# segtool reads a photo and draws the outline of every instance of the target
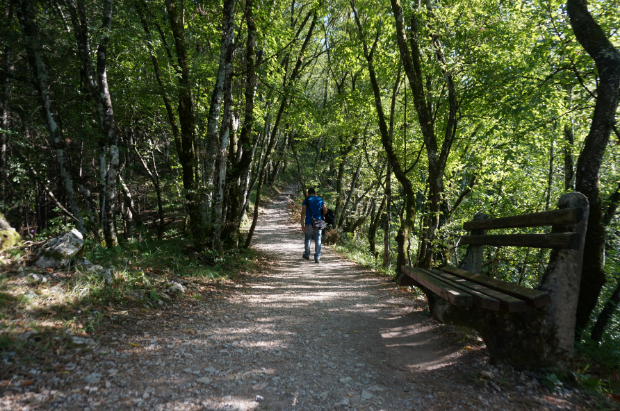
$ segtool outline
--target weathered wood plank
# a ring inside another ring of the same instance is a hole
[[[404,266],[402,270],[404,273],[411,277],[417,282],[442,298],[457,306],[469,307],[473,305],[473,300],[472,295],[449,285],[432,276],[425,273],[416,268],[408,267]]]
[[[427,270],[419,268],[420,270],[464,292],[472,295],[473,301],[473,305],[494,311],[498,311],[500,308],[500,301],[496,299],[477,291],[472,287],[468,287],[461,282],[467,282],[467,280],[436,270]]]
[[[420,284],[411,277],[403,272],[397,279],[396,282],[401,286],[413,286],[420,287]]]
[[[575,224],[579,222],[583,219],[584,211],[582,208],[569,208],[537,213],[528,214],[517,216],[512,216],[500,218],[466,222],[463,226],[464,229],[470,231],[483,229],[487,230],[491,229],[548,226],[552,225],[561,226]]]
[[[478,274],[471,273],[451,266],[442,266],[440,270],[482,285],[509,295],[516,298],[523,299],[528,305],[536,308],[547,305],[551,303],[551,297],[547,293],[513,284],[504,282]]]
[[[550,234],[518,234],[496,235],[488,235],[466,236],[461,237],[460,244],[506,246],[528,247],[541,248],[566,249],[579,250],[580,242],[580,235],[576,233],[552,233]]]
[[[527,305],[525,301],[484,286],[454,275],[438,270],[434,270],[432,271],[443,277],[451,280],[466,287],[493,298],[498,302],[498,309],[508,312],[522,312],[527,310]]]

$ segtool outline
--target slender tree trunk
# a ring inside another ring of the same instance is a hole
[[[221,41],[220,58],[220,64],[217,78],[211,101],[211,106],[208,118],[207,133],[207,147],[205,172],[207,177],[207,187],[212,191],[213,201],[212,232],[211,239],[213,248],[221,252],[222,246],[221,238],[222,224],[222,214],[224,199],[224,191],[230,132],[232,117],[232,106],[233,102],[232,87],[232,62],[234,46],[234,17],[236,0],[225,0],[224,4],[223,27],[223,36]],[[222,129],[218,139],[217,131],[222,95],[225,101],[224,115],[222,121]],[[222,83],[220,87],[220,77],[222,77]]]
[[[115,208],[117,201],[117,191],[116,187],[119,164],[120,164],[117,133],[113,109],[107,77],[107,59],[109,38],[108,35],[111,29],[112,7],[112,0],[104,0],[102,28],[102,37],[97,50],[97,81],[100,103],[103,109],[104,115],[101,123],[102,133],[106,139],[106,143],[109,148],[110,159],[106,179],[106,202],[105,206],[106,224],[104,227],[104,233],[108,247],[114,247],[118,246],[118,241],[115,228]]]
[[[359,177],[362,163],[362,157],[360,157],[358,163],[358,167],[357,165],[356,171],[351,181],[350,189],[345,202],[342,208],[341,214],[344,216],[348,207],[350,201],[352,196],[355,189],[356,184]],[[338,226],[342,226],[346,218],[341,218],[338,222]]]
[[[553,184],[553,171],[554,167],[555,147],[555,141],[552,141],[550,146],[549,153],[549,161],[548,180],[546,197],[545,204],[545,211],[548,211],[550,206],[551,193]]]
[[[59,124],[59,118],[55,110],[53,98],[51,92],[51,83],[48,69],[44,59],[40,36],[35,16],[35,9],[29,0],[17,2],[17,13],[26,44],[29,63],[33,77],[33,81],[39,97],[41,113],[46,123],[54,148],[66,199],[70,206],[71,213],[77,218],[77,229],[85,236],[86,232],[80,209],[76,202],[72,178],[66,165],[67,157],[65,140],[62,134],[62,129]]]
[[[137,215],[131,193],[128,187],[124,181],[121,174],[119,174],[119,181],[124,197],[125,213],[124,218],[126,222],[125,227],[126,227],[125,236],[126,239],[130,239],[133,238],[133,223],[134,215]]]
[[[165,217],[163,209],[163,202],[161,190],[161,185],[159,180],[159,176],[155,168],[155,160],[153,152],[151,152],[153,164],[153,171],[149,168],[147,161],[138,150],[134,144],[133,149],[139,159],[141,164],[149,177],[156,191],[158,212],[158,215],[160,223],[158,227],[158,239],[161,240],[163,236],[163,233],[165,225]]]
[[[391,245],[390,241],[391,207],[391,176],[392,172],[390,163],[389,161],[387,166],[386,181],[386,188],[385,192],[386,206],[386,217],[384,229],[384,236],[383,265],[385,267],[390,268],[391,264]]]
[[[341,206],[342,208],[343,186],[344,174],[346,162],[346,155],[340,159],[341,161],[338,167],[338,171],[336,181],[336,193],[335,216],[335,221],[334,226],[338,227],[340,223],[342,215]]]
[[[574,179],[575,175],[573,154],[574,138],[573,119],[571,114],[570,122],[565,123],[563,131],[565,141],[564,148],[564,187],[565,191],[573,191],[575,188],[575,183]],[[568,95],[567,99],[569,104],[569,109],[572,109],[572,88],[567,89]]]
[[[195,177],[195,170],[197,166],[196,155],[194,148],[196,143],[194,109],[193,105],[189,61],[185,39],[185,30],[183,18],[184,14],[184,2],[180,0],[165,0],[166,8],[171,29],[174,37],[177,61],[181,71],[181,76],[179,80],[178,111],[181,130],[181,150],[179,157],[183,171],[183,182],[189,215],[191,220],[191,230],[194,240],[198,243],[202,243],[205,239],[206,222],[201,212],[201,198],[198,187],[198,182]]]
[[[605,304],[603,309],[599,315],[595,324],[592,329],[591,335],[591,339],[595,341],[600,342],[604,333],[605,329],[609,323],[615,310],[620,302],[620,281],[618,281],[617,285],[608,301]]]
[[[376,259],[376,233],[378,229],[380,220],[381,220],[381,216],[386,207],[387,200],[387,196],[384,196],[377,211],[374,219],[372,219],[369,229],[368,236],[369,246],[369,250],[372,256]]]
[[[4,203],[8,193],[6,192],[8,180],[7,156],[9,136],[9,99],[11,80],[9,76],[13,73],[14,67],[12,50],[9,44],[9,37],[7,36],[4,40],[2,59],[2,67],[3,73],[0,77],[0,210],[6,208]],[[8,27],[12,24],[14,3],[11,1],[5,9],[5,23]]]
[[[590,213],[584,251],[584,259],[579,298],[576,330],[578,334],[586,328],[592,311],[596,305],[601,289],[605,282],[604,259],[605,229],[603,225],[602,207],[599,188],[599,172],[605,150],[614,124],[620,91],[620,54],[609,40],[606,34],[589,13],[585,0],[567,0],[567,9],[571,25],[577,39],[595,62],[599,77],[597,89],[597,97],[590,130],[578,160],[576,176],[576,190],[586,195],[590,204]]]
[[[161,72],[158,61],[155,55],[155,51],[152,49],[151,32],[144,16],[145,12],[143,2],[145,0],[138,0],[135,2],[137,11],[147,38],[146,42],[149,47],[149,51],[156,79],[159,86],[161,96],[165,106],[168,119],[172,132],[175,145],[179,159],[183,154],[183,140],[172,105],[162,78]]]
[[[445,167],[456,132],[458,106],[455,87],[452,73],[448,69],[442,46],[438,34],[431,35],[431,44],[444,79],[448,94],[448,113],[443,142],[439,151],[434,126],[434,120],[430,111],[429,98],[424,88],[424,80],[420,47],[419,43],[417,9],[412,13],[410,28],[412,34],[408,43],[405,29],[404,16],[400,0],[391,0],[396,26],[396,36],[402,63],[410,85],[421,131],[427,151],[429,178],[429,222],[427,232],[423,239],[419,265],[425,268],[431,268],[433,259],[433,249],[432,244],[441,220],[441,213],[447,213],[447,205],[442,197],[444,191],[443,176]],[[432,20],[433,10],[427,1],[427,14]],[[412,205],[407,205],[408,209],[406,213],[413,212]],[[394,168],[395,175],[400,181],[399,172]],[[414,215],[405,218],[414,221]]]
[[[232,53],[234,45],[234,16],[236,0],[224,0],[222,27],[222,37],[220,47],[220,56],[219,65],[211,98],[209,112],[207,121],[205,163],[205,170],[204,170],[207,193],[207,201],[211,206],[218,207],[211,203],[215,186],[215,175],[218,152],[220,145],[218,127],[220,120],[221,107],[225,91],[225,87],[227,72],[232,71]],[[219,245],[219,233],[215,233],[216,238],[215,240]]]
[[[407,264],[406,251],[405,245],[413,226],[415,215],[415,196],[411,182],[407,176],[405,171],[401,166],[400,161],[394,150],[393,143],[393,123],[389,130],[383,108],[381,90],[376,75],[374,65],[373,56],[377,46],[380,32],[378,31],[372,48],[369,48],[362,27],[357,11],[352,0],[351,4],[360,36],[363,41],[364,54],[367,61],[371,84],[375,99],[375,105],[377,112],[382,143],[385,150],[393,172],[403,188],[405,199],[405,217],[399,231],[397,238],[398,246],[397,271]],[[398,78],[393,89],[392,100],[392,107],[394,107],[397,88],[401,78]]]

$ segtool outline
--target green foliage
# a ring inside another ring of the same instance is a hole
[[[552,373],[545,375],[542,379],[542,385],[548,389],[552,392],[556,391],[557,389],[562,387],[563,385],[562,381],[553,373]]]

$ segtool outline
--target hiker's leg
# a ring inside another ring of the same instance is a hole
[[[310,256],[311,251],[310,249],[312,236],[313,234],[313,229],[312,225],[305,225],[305,242],[304,240],[305,247],[305,251],[304,255],[308,257]]]
[[[314,230],[315,242],[315,253],[314,255],[315,259],[320,259],[321,253],[321,230]]]

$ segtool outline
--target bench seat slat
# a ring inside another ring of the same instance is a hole
[[[503,311],[510,312],[522,312],[527,310],[527,305],[525,301],[492,289],[465,279],[439,270],[432,270],[438,275],[451,280],[466,287],[493,298],[497,300],[499,308]]]
[[[524,247],[562,249],[569,249],[578,250],[580,243],[580,235],[576,233],[553,233],[549,234],[518,234],[496,235],[486,235],[462,236],[459,244],[480,245],[511,246]]]
[[[505,228],[515,228],[530,227],[558,225],[563,226],[579,223],[583,218],[584,210],[581,208],[569,208],[549,211],[515,216],[466,222],[462,227],[466,230],[478,230],[482,229],[487,230]]]
[[[528,305],[536,308],[551,304],[551,298],[548,293],[520,286],[515,284],[507,283],[478,274],[476,274],[450,266],[442,266],[440,270],[457,276],[509,295],[516,298],[523,299]]]
[[[457,306],[469,307],[473,305],[473,300],[472,295],[456,288],[434,277],[423,272],[416,268],[408,267],[404,267],[402,268],[405,273],[423,286],[427,288],[442,298]]]
[[[500,301],[474,289],[461,282],[468,281],[455,276],[435,270],[427,270],[419,268],[422,271],[464,292],[472,295],[473,301],[473,305],[494,311],[498,311],[500,308]]]

